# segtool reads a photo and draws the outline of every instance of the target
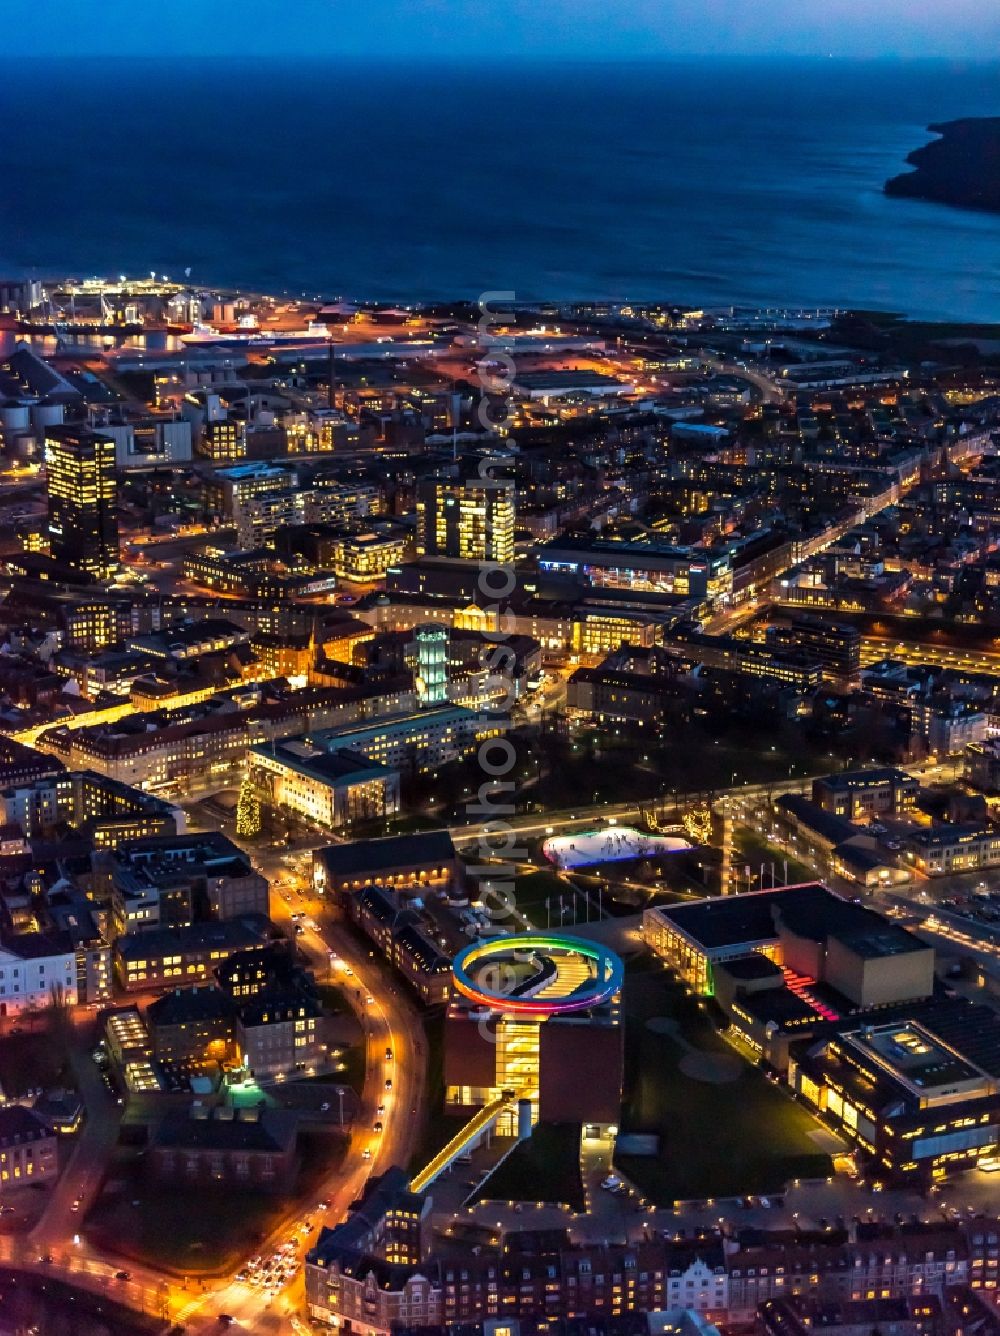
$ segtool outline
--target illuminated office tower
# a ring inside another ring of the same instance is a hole
[[[115,442],[112,437],[87,427],[54,426],[46,430],[45,452],[49,509],[49,536],[51,557],[67,566],[98,579],[108,579],[119,566],[119,541],[116,508]]]
[[[191,423],[192,438],[197,453],[215,463],[226,463],[246,457],[247,445],[247,425],[245,421],[231,418],[227,404],[217,392],[198,390],[186,394],[180,406],[182,416]]]
[[[436,478],[425,480],[417,486],[418,554],[457,559],[512,563],[514,556],[515,490],[511,481],[480,478],[478,474],[464,479]]]
[[[207,422],[204,426],[199,446],[199,452],[206,458],[214,462],[225,463],[244,458],[246,454],[247,444],[247,431],[245,422],[228,419]]]
[[[417,690],[421,705],[429,706],[442,704],[448,700],[448,648],[449,636],[448,627],[425,623],[415,629],[417,667]]]

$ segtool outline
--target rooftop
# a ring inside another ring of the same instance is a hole
[[[317,851],[315,856],[321,860],[329,876],[362,875],[372,877],[383,871],[412,866],[416,867],[428,865],[445,866],[455,859],[455,850],[450,834],[445,829],[332,845]]]
[[[1000,838],[1000,831],[976,822],[961,824],[944,824],[928,829],[921,829],[907,833],[906,839],[909,844],[925,848],[946,847],[958,844],[972,843],[991,836]]]
[[[386,716],[377,720],[369,720],[347,725],[343,727],[317,731],[309,736],[320,745],[340,748],[350,746],[350,739],[356,735],[362,737],[372,733],[388,735],[392,730],[413,728],[417,730],[438,725],[476,720],[477,716],[475,711],[460,705],[443,705],[416,711],[405,711]]]
[[[249,914],[240,918],[217,922],[198,923],[185,927],[159,928],[127,933],[118,938],[115,949],[121,958],[147,957],[152,959],[167,954],[181,954],[218,949],[233,951],[257,947],[268,941],[273,929],[269,919],[262,915]]]
[[[781,795],[778,799],[776,805],[778,809],[809,829],[819,836],[835,844],[842,843],[857,834],[857,828],[847,819],[828,812],[809,799],[799,794],[791,793]]]
[[[946,1086],[977,1080],[981,1075],[978,1069],[933,1036],[925,1027],[915,1023],[900,1023],[865,1029],[846,1036],[853,1045],[872,1054],[893,1073],[921,1091],[931,1091]]]
[[[0,1105],[0,1146],[4,1147],[37,1140],[53,1134],[40,1116],[34,1112],[17,1104]]]
[[[772,978],[779,979],[783,977],[781,968],[766,956],[759,952],[754,951],[724,962],[720,966],[730,977],[741,982],[747,982]]]
[[[175,1025],[227,1017],[233,1015],[234,1009],[230,996],[221,989],[213,985],[175,989],[151,1002],[146,1011],[147,1020],[152,1027]]]
[[[296,1139],[298,1115],[288,1110],[267,1109],[262,1111],[249,1108],[236,1110],[220,1107],[210,1111],[196,1107],[190,1112],[179,1110],[168,1114],[153,1133],[152,1143],[155,1147],[198,1150],[236,1150],[283,1153],[292,1148]]]
[[[345,748],[327,751],[312,745],[302,738],[276,743],[260,744],[251,749],[252,753],[265,758],[269,758],[306,777],[323,781],[331,785],[356,783],[391,776],[395,771]]]
[[[780,922],[799,935],[819,942],[834,936],[860,954],[875,956],[930,949],[921,940],[861,905],[841,898],[821,883],[805,884],[662,907],[654,911],[709,951],[778,939]]]
[[[913,778],[897,768],[886,767],[844,772],[824,776],[820,782],[828,788],[853,790],[867,788],[890,783],[895,784],[918,783]]]
[[[537,549],[538,560],[543,563],[563,560],[563,554],[581,557],[609,557],[661,559],[672,561],[697,558],[708,561],[709,554],[695,548],[677,546],[656,537],[635,538],[628,540],[618,540],[596,536],[565,535],[540,545]]]

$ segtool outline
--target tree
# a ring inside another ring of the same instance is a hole
[[[260,835],[262,828],[261,804],[253,779],[247,774],[242,783],[236,812],[236,833],[238,837],[252,839]]]

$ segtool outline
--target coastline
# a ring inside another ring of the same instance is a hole
[[[884,187],[885,194],[892,197],[914,199],[991,213],[1000,213],[1000,117],[967,117],[956,120],[929,124],[928,131],[939,137],[909,153],[905,161],[915,169],[888,179]]]

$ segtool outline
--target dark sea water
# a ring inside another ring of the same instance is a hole
[[[696,303],[848,304],[901,310],[917,316],[1000,320],[1000,217],[885,197],[880,187],[927,136],[926,123],[963,115],[1000,114],[1000,64],[792,62],[601,65],[366,66],[336,63],[90,62],[9,63],[0,84],[0,272],[160,273],[198,283],[400,300],[511,290],[520,298],[662,299]]]

